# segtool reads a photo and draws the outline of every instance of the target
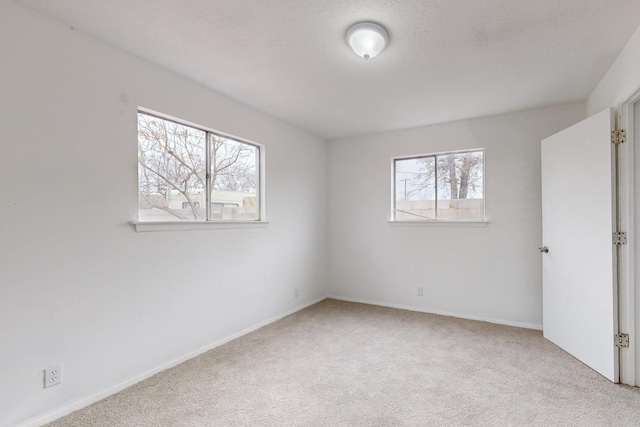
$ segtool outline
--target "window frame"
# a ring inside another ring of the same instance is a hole
[[[466,149],[400,156],[391,157],[391,211],[389,223],[399,225],[405,224],[410,225],[428,225],[451,226],[478,226],[482,227],[488,224],[486,216],[486,152],[485,148],[473,148]],[[479,219],[459,220],[451,219],[442,219],[438,218],[438,194],[437,169],[438,156],[454,155],[467,153],[482,152],[482,185],[482,217]],[[396,195],[397,184],[396,177],[396,162],[404,160],[421,159],[424,158],[434,158],[436,166],[436,173],[434,193],[434,201],[436,217],[432,219],[428,218],[412,220],[400,220],[396,219],[397,210],[396,205],[397,200]]]
[[[211,139],[216,136],[231,140],[235,142],[249,145],[257,149],[256,162],[257,171],[256,176],[258,182],[256,187],[257,209],[257,218],[249,220],[210,219],[211,202],[210,195],[206,194],[206,214],[204,220],[168,220],[154,221],[140,220],[139,213],[139,207],[136,208],[136,219],[130,222],[138,232],[145,231],[170,231],[189,230],[241,228],[249,228],[262,227],[269,223],[266,219],[265,186],[265,176],[265,146],[250,140],[185,120],[181,119],[143,107],[138,107],[136,114],[136,130],[138,121],[138,114],[142,114],[196,129],[205,133],[206,186],[209,187],[209,177],[211,166],[209,153],[211,146]],[[135,192],[139,193],[138,187]]]

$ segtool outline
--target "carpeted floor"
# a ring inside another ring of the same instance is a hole
[[[50,424],[57,427],[93,426],[464,426],[640,426],[640,389],[613,384],[547,341],[536,331],[408,311],[330,300],[326,300],[161,373],[126,390]]]

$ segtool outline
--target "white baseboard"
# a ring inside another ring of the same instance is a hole
[[[419,307],[409,306],[379,302],[375,301],[358,299],[332,295],[327,297],[327,298],[339,300],[348,302],[352,302],[373,305],[401,309],[411,311],[427,313],[478,321],[517,327],[536,330],[542,330],[542,325],[522,322],[515,322],[498,319],[487,318],[437,310],[432,310]]]
[[[37,427],[56,420],[73,412],[88,406],[94,403],[123,390],[160,372],[178,365],[201,354],[254,331],[258,329],[326,299],[326,297],[322,297],[288,311],[284,313],[261,322],[248,328],[207,345],[194,351],[172,360],[145,372],[130,379],[117,384],[95,394],[77,400],[71,403],[50,412],[44,415],[33,417],[19,424],[14,427]]]

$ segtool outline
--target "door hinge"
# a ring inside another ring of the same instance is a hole
[[[613,235],[613,244],[618,245],[623,245],[627,244],[627,233],[625,232],[614,232]]]
[[[619,130],[613,130],[611,133],[611,142],[614,144],[621,144],[625,142],[626,140],[626,134],[625,130],[621,129]]]
[[[629,335],[627,334],[620,333],[615,335],[614,336],[614,343],[616,347],[623,348],[628,348],[629,346]]]

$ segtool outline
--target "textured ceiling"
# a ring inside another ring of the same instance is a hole
[[[329,140],[342,137],[423,125],[585,100],[640,24],[640,0],[133,0],[16,0],[29,7],[317,135]],[[379,56],[367,61],[355,55],[343,41],[348,26],[362,20],[374,20],[389,30],[390,44]]]

